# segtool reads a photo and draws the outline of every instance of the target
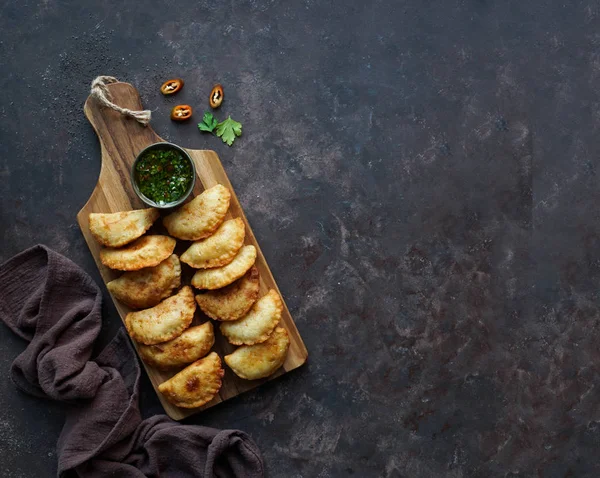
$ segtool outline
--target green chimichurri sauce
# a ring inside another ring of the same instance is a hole
[[[159,205],[163,205],[176,201],[186,193],[192,181],[192,169],[188,160],[179,152],[175,150],[148,150],[140,159],[136,165],[135,175],[138,187],[142,194]]]

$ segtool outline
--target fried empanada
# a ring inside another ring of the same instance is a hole
[[[184,286],[177,294],[164,300],[156,306],[142,311],[127,313],[125,320],[126,327],[131,337],[136,341],[146,345],[153,345],[171,340],[179,336],[191,324],[196,307],[192,290],[189,286]]]
[[[224,371],[221,364],[221,360],[216,352],[212,352],[208,356],[193,363],[167,381],[158,386],[159,391],[173,404],[179,407],[186,408],[194,408],[199,407],[212,400],[221,388]]]
[[[254,303],[248,314],[238,320],[234,321],[225,322],[220,325],[221,333],[227,338],[229,342],[235,345],[251,345],[264,342],[270,335],[280,320],[283,308],[283,304],[279,295],[273,288],[267,294]]]
[[[257,299],[259,294],[259,271],[254,265],[244,276],[233,283],[221,289],[207,292],[196,296],[196,301],[204,313],[211,318],[215,320],[226,321],[237,320],[244,316],[250,309]]]
[[[241,378],[249,380],[254,380],[267,377],[271,375],[282,366],[285,361],[290,342],[287,331],[283,328],[277,327],[266,341],[259,344],[251,345],[245,345],[238,348],[231,354],[224,357],[225,362],[233,370],[235,374]]]
[[[242,247],[233,260],[228,264],[222,267],[197,271],[192,278],[191,284],[198,289],[207,289],[212,290],[221,288],[230,284],[245,274],[255,262],[256,256],[256,251],[255,247],[251,245],[247,245]]]
[[[133,241],[141,236],[151,227],[153,223],[160,215],[158,209],[152,208],[128,211],[113,213],[89,213],[89,227],[92,234],[97,241],[103,245],[109,247],[120,247]]]
[[[180,262],[177,255],[173,254],[155,267],[150,267],[134,271],[126,272],[117,279],[107,283],[108,290],[120,301],[132,308],[137,309],[142,309],[152,307],[156,305],[165,298],[170,296],[173,290],[180,286],[181,268]]]
[[[181,335],[170,341],[149,346],[140,344],[138,346],[138,350],[142,360],[148,364],[162,370],[179,367],[197,360],[205,356],[210,350],[214,344],[215,339],[213,327],[212,323],[209,321],[201,325],[188,328]]]
[[[231,262],[243,244],[245,235],[245,227],[241,218],[225,221],[217,230],[214,234],[205,239],[193,243],[181,256],[181,261],[195,268],[201,269],[219,267],[223,266]]]
[[[100,251],[100,261],[106,266],[112,269],[128,271],[133,271],[148,267],[153,267],[159,264],[172,254],[176,244],[176,240],[168,236],[158,235],[148,235],[140,238],[125,247],[119,248],[105,248]]]
[[[231,195],[230,190],[219,184],[206,190],[191,201],[163,219],[163,223],[170,235],[179,239],[196,241],[209,236],[217,229],[222,222],[229,207]]]

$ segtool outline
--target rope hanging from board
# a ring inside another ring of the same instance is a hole
[[[97,99],[102,105],[110,108],[122,114],[133,118],[144,126],[147,126],[151,118],[151,110],[135,111],[127,108],[123,108],[111,102],[111,95],[106,85],[119,82],[116,78],[111,76],[99,76],[94,79],[91,85],[91,96]]]

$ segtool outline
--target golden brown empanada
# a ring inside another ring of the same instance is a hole
[[[215,339],[213,327],[212,323],[209,321],[204,324],[188,328],[181,335],[170,341],[149,346],[140,344],[138,346],[138,350],[142,359],[148,364],[162,370],[179,367],[197,360],[205,356],[210,350],[214,344]]]
[[[147,267],[153,267],[159,264],[172,254],[176,243],[175,239],[167,236],[159,235],[148,235],[140,238],[125,247],[119,248],[105,248],[100,251],[100,257],[102,264],[112,269],[128,271],[137,270]]]
[[[181,256],[181,261],[195,268],[201,269],[219,267],[226,265],[233,259],[243,244],[245,235],[245,227],[241,218],[224,221],[214,234],[205,239],[193,243]]]
[[[202,294],[196,295],[196,301],[205,314],[215,320],[225,321],[236,320],[244,316],[250,309],[259,296],[259,271],[254,265],[244,276],[233,283],[223,288],[212,291],[208,291]]]
[[[120,247],[133,241],[143,235],[152,225],[155,220],[159,217],[159,209],[151,208],[128,211],[113,213],[89,213],[89,227],[92,234],[97,241],[103,245],[109,247]]]
[[[208,356],[193,363],[167,381],[159,385],[158,389],[170,402],[179,407],[186,408],[194,408],[199,407],[212,400],[221,388],[224,371],[221,365],[221,360],[216,352],[212,352]]]
[[[268,293],[257,301],[246,315],[238,320],[234,321],[223,322],[220,326],[221,333],[227,338],[229,342],[235,345],[251,345],[263,342],[268,338],[280,320],[283,306],[280,296],[273,288]]]
[[[284,364],[290,342],[287,331],[283,328],[277,327],[266,341],[259,344],[251,345],[245,345],[238,348],[231,354],[223,357],[228,366],[241,378],[249,380],[254,380],[270,376]]]
[[[181,267],[180,262],[177,255],[173,254],[155,267],[150,267],[134,271],[126,272],[117,279],[107,283],[108,290],[120,301],[132,308],[137,309],[142,309],[152,307],[156,305],[163,299],[170,296],[174,289],[180,287]]]
[[[131,337],[136,341],[146,345],[153,345],[171,340],[179,336],[191,324],[196,307],[192,290],[189,286],[184,286],[177,294],[164,300],[156,306],[142,311],[128,313],[125,319],[126,327]]]
[[[241,277],[251,268],[255,261],[256,257],[256,251],[255,247],[251,245],[247,245],[242,247],[233,260],[228,264],[222,267],[197,271],[192,278],[191,282],[193,286],[199,289],[207,289],[212,290],[224,287]]]
[[[210,236],[219,226],[222,222],[229,207],[231,195],[230,190],[219,184],[206,190],[191,201],[163,219],[163,223],[170,235],[179,239],[195,241]]]

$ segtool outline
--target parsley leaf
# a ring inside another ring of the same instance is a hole
[[[218,122],[216,118],[210,113],[209,112],[205,112],[203,116],[203,122],[198,124],[198,127],[200,131],[211,132],[213,132]]]
[[[242,124],[231,119],[230,115],[227,119],[221,122],[216,125],[216,135],[222,139],[222,141],[230,146],[232,145],[236,137],[241,136],[242,132]]]

